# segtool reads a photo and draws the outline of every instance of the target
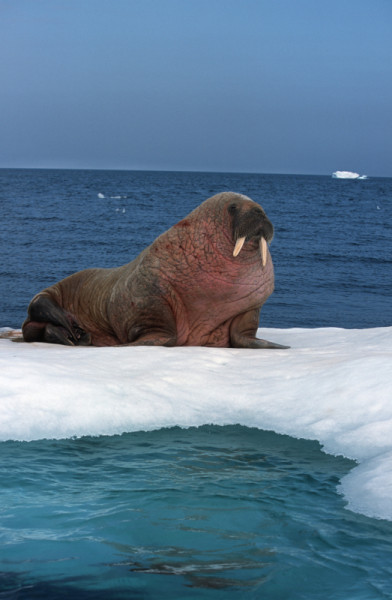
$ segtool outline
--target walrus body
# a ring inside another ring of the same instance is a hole
[[[73,274],[36,295],[29,305],[27,318],[22,326],[23,336],[26,342],[40,341],[70,345],[91,345],[95,346],[132,345],[195,346],[261,348],[285,348],[280,345],[256,338],[260,309],[274,289],[273,265],[267,246],[273,235],[273,227],[260,206],[245,196],[232,193],[222,193],[208,199],[181,221],[160,236],[134,260],[129,264],[113,269],[89,269]]]

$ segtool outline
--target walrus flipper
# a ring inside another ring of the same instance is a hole
[[[153,280],[152,284],[146,290],[146,297],[139,300],[137,309],[131,318],[127,331],[127,346],[161,346],[172,347],[177,345],[177,331],[176,322],[170,304],[166,301],[167,289]]]
[[[244,335],[239,341],[237,345],[232,344],[232,347],[240,348],[257,349],[289,349],[290,346],[283,345],[259,338],[253,337],[255,338],[246,338]]]
[[[177,338],[175,327],[164,327],[163,322],[161,327],[156,327],[158,326],[150,327],[145,325],[134,325],[129,333],[129,337],[130,341],[124,345],[131,346],[162,346],[171,347],[176,346]]]
[[[31,301],[28,311],[28,317],[22,326],[23,337],[26,342],[42,341],[48,343],[55,343],[65,345],[89,345],[91,342],[90,335],[83,330],[76,322],[74,318],[69,315],[47,294],[39,294]]]
[[[256,338],[256,334],[258,327],[260,309],[254,309],[237,316],[233,321],[230,328],[230,343],[231,347],[239,348],[258,349],[288,349],[291,347],[264,340],[265,339]]]
[[[135,327],[132,328],[129,336],[130,340],[126,345],[129,346],[161,346],[172,347],[176,345],[177,341],[177,336],[175,331],[173,330],[158,329],[156,328],[148,330],[141,326]]]
[[[153,335],[146,336],[139,338],[135,341],[124,345],[129,346],[159,346],[172,347],[176,346],[177,339],[176,336],[172,337],[173,336],[162,336],[151,334]]]

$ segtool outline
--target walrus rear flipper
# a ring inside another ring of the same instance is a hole
[[[289,349],[290,346],[283,345],[266,340],[258,338],[247,338],[243,336],[236,345],[232,344],[232,347],[240,348],[257,349]]]
[[[232,322],[230,329],[230,343],[231,347],[239,348],[260,349],[287,349],[291,347],[272,342],[262,339],[256,338],[256,334],[258,327],[260,309],[255,309],[237,316]]]
[[[49,296],[45,294],[38,294],[32,301],[29,306],[28,313],[28,317],[22,326],[23,337],[26,342],[40,341],[50,343],[55,343],[65,345],[89,345],[91,342],[90,335],[80,328],[73,318],[69,315]]]

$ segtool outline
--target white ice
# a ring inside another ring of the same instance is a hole
[[[361,177],[358,173],[349,171],[335,171],[332,175],[332,177],[340,179],[367,179],[367,175],[361,175]]]
[[[206,424],[240,424],[319,441],[326,452],[355,459],[359,464],[340,482],[339,491],[345,495],[349,508],[372,517],[392,519],[392,327],[360,330],[326,329],[263,329],[258,336],[292,346],[290,350],[258,350],[197,348],[129,347],[101,348],[67,347],[37,343],[29,344],[0,339],[0,440],[31,440],[89,435],[114,434],[179,425],[185,427]]]

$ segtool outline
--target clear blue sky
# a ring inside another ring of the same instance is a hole
[[[246,172],[328,174],[335,170],[351,170],[375,176],[392,176],[392,0],[0,0],[0,167],[42,167],[235,171]]]

